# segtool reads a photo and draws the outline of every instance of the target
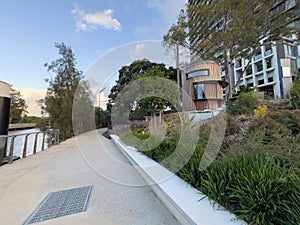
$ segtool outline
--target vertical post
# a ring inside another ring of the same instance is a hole
[[[98,101],[99,109],[99,128],[101,128],[101,93],[107,88],[106,87],[102,88],[101,90],[99,90],[98,95],[98,99],[99,103]]]
[[[228,88],[229,86],[228,97],[229,99],[232,98],[232,90],[233,92],[232,87],[233,87],[232,78],[232,66],[230,53],[230,49],[228,48],[226,48],[226,57],[225,55],[227,71],[228,81],[228,85],[229,83]]]
[[[57,134],[57,143],[58,145],[60,141],[59,136],[59,129],[56,130]]]
[[[35,136],[34,147],[33,154],[36,154],[37,147],[37,143],[38,135],[40,133],[36,133]]]
[[[11,98],[11,94],[10,96],[11,89],[9,85],[3,82],[0,82],[0,135],[6,135],[3,137],[0,137],[0,165],[6,155],[7,141],[7,137],[5,137],[5,136],[8,135],[9,117],[10,109]]]
[[[45,148],[45,140],[46,132],[43,132],[43,137],[41,150],[42,152]]]
[[[23,150],[23,154],[22,158],[26,158],[27,154],[27,146],[28,138],[29,134],[26,134],[25,137],[24,145]]]
[[[52,144],[52,135],[50,130],[48,130],[48,148],[50,148]]]
[[[13,155],[14,145],[14,141],[16,136],[13,136],[11,139],[10,149],[9,154],[9,159],[8,163],[11,164],[13,161]]]
[[[176,65],[177,79],[178,93],[181,93],[180,82],[180,75],[179,62],[180,64],[179,55],[179,45],[176,45],[176,54],[175,52],[176,57],[175,55],[176,61]],[[182,107],[182,100],[180,96],[178,96],[178,105],[179,103]]]
[[[55,130],[54,133],[54,145],[58,144],[57,143],[57,130]]]
[[[176,45],[176,64],[177,74],[177,78],[178,90],[180,87],[180,78],[179,63],[179,47],[180,46]]]

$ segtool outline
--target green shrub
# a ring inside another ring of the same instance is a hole
[[[290,111],[292,110],[280,110],[282,111],[272,112],[268,113],[268,117],[272,118],[272,119],[281,124],[290,130],[291,130],[293,135],[296,135],[300,133],[300,111],[298,110]]]
[[[180,178],[184,180],[191,185],[196,188],[199,188],[201,184],[203,172],[200,171],[199,168],[200,163],[204,152],[204,150],[198,145],[196,148],[194,153],[189,161],[185,165],[177,174]]]
[[[257,107],[258,101],[255,97],[253,97],[252,93],[247,93],[241,92],[235,101],[227,101],[226,104],[226,109],[229,114],[234,115],[243,115],[241,114],[251,115],[253,114],[253,110]]]
[[[210,197],[208,198],[217,202],[233,212],[240,218],[252,224],[267,225],[274,224],[292,224],[296,225],[300,223],[300,184],[299,177],[291,170],[288,171],[281,167],[280,164],[272,159],[261,156],[242,155],[240,156],[232,156],[222,161],[216,161],[206,170],[202,181],[200,190]]]
[[[269,116],[266,116],[263,120],[259,119],[254,120],[244,141],[243,145],[236,145],[230,146],[230,152],[243,152],[251,154],[263,153],[271,156],[275,158],[280,161],[283,165],[290,166],[294,166],[300,168],[300,134],[293,135],[292,131],[282,124],[273,119]]]

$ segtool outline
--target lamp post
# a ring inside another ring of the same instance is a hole
[[[101,90],[99,90],[98,94],[98,98],[99,112],[99,127],[101,123],[100,117],[101,113],[101,103],[100,98],[101,100],[101,93],[107,88],[106,87],[102,88]]]

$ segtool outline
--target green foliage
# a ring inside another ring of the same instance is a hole
[[[203,173],[199,168],[200,163],[204,152],[203,148],[199,145],[198,145],[195,150],[191,158],[177,174],[180,177],[188,183],[194,187],[199,188],[203,179]]]
[[[203,157],[206,146],[211,133],[211,127],[210,123],[202,125],[200,129],[198,144],[191,157],[188,161],[177,173],[178,176],[203,193],[211,200],[231,211],[240,218],[253,225],[288,224],[298,225],[300,220],[300,135],[298,131],[300,119],[299,111],[283,111],[279,112],[267,112],[264,119],[256,118],[250,127],[242,145],[230,141],[229,137],[241,131],[233,116],[227,115],[227,124],[224,143],[225,143],[226,153],[219,156],[206,170],[202,171],[198,168]],[[163,162],[165,158],[171,155],[178,144],[180,130],[174,125],[168,127],[167,138],[165,138],[161,144],[151,151],[143,152],[147,155],[158,162]],[[135,135],[143,139],[149,138],[149,133],[142,134],[143,129],[138,129]],[[172,165],[163,165],[167,168],[172,169]]]
[[[259,154],[263,153],[270,156],[274,157],[284,165],[288,166],[292,166],[300,168],[300,137],[299,133],[294,135],[291,130],[287,127],[281,123],[273,119],[268,115],[262,120],[260,119],[255,119],[251,125],[248,132],[247,136],[244,138],[243,145],[236,144],[229,147],[228,152],[233,152],[237,153],[243,152],[246,154]],[[279,115],[280,113],[276,114]]]
[[[236,100],[234,101],[227,101],[226,104],[226,110],[229,114],[234,115],[240,115],[244,114],[251,115],[253,114],[253,110],[256,109],[258,102],[258,100],[254,97],[253,97],[252,93],[248,93],[240,92]]]
[[[17,123],[21,122],[22,118],[22,117],[26,116],[27,110],[26,110],[27,108],[26,101],[22,98],[20,94],[16,94],[18,95],[12,95],[11,102],[10,115],[9,122],[12,123]]]
[[[300,111],[298,110],[290,111],[292,110],[282,110],[280,111],[270,112],[269,111],[268,116],[277,122],[281,124],[290,130],[294,136],[300,133]]]
[[[20,122],[23,123],[36,123],[36,125],[39,129],[43,131],[46,130],[48,123],[48,119],[44,117],[28,116],[24,116],[21,120]]]
[[[90,128],[92,121],[89,121],[90,116],[93,111],[92,103],[89,97],[88,85],[85,81],[80,82],[83,77],[82,72],[77,70],[75,57],[71,48],[62,43],[60,44],[55,44],[59,51],[61,58],[57,59],[49,64],[47,62],[45,66],[47,70],[53,72],[56,76],[52,79],[46,79],[49,85],[45,99],[40,101],[43,111],[49,115],[50,126],[60,130],[60,137],[62,141],[74,135],[72,120],[73,101],[77,104],[75,106],[77,110],[73,116],[78,119],[75,124],[77,133],[83,132]],[[79,121],[85,115],[85,121]],[[75,92],[76,94],[76,102],[75,99]]]
[[[243,219],[251,224],[269,225],[270,224],[298,224],[300,221],[300,197],[299,193],[300,187],[300,182],[299,178],[294,171],[282,168],[279,163],[270,158],[260,156],[243,155],[239,156],[231,156],[222,161],[216,161],[205,171],[204,178],[201,184],[200,190],[207,195],[213,200],[234,212],[239,218]]]
[[[133,81],[138,79],[147,77],[154,76],[160,77],[176,81],[176,70],[171,67],[167,68],[165,64],[159,63],[153,63],[146,59],[142,60],[138,60],[133,62],[128,66],[123,66],[119,71],[119,77],[117,81],[116,80],[116,85],[112,87],[111,91],[108,97],[110,98],[108,108],[110,109],[115,100],[120,92],[128,85]],[[126,103],[124,100],[124,104],[130,105],[135,109],[134,116],[152,115],[166,108],[171,105],[165,100],[161,98],[157,97],[156,98],[154,93],[153,96],[148,96],[147,98],[141,99],[135,103]],[[138,93],[139,89],[135,91]]]
[[[101,128],[108,127],[109,124],[111,124],[111,119],[110,112],[107,110],[103,110],[101,107],[99,110],[99,107],[95,107],[95,117],[96,127],[97,129]]]
[[[289,99],[292,105],[295,109],[299,109],[300,107],[300,79],[296,79],[295,81],[294,79],[293,85],[290,90],[288,96]]]

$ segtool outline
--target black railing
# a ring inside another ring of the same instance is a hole
[[[38,144],[39,134],[43,134],[42,136],[42,140],[40,150],[41,151],[45,150],[45,144],[48,144],[48,148],[52,146],[53,145],[59,144],[59,130],[50,129],[45,131],[27,133],[23,134],[11,135],[0,135],[0,138],[5,140],[6,138],[6,142],[7,144],[9,139],[10,140],[10,144],[6,146],[6,153],[8,153],[4,159],[5,160],[1,163],[4,164],[8,163],[11,164],[14,160],[15,158],[18,159],[22,156],[22,158],[26,158],[28,155],[27,156],[28,144],[28,138],[30,135],[34,135],[34,140],[33,145],[32,154],[36,154],[38,150]],[[22,153],[18,156],[14,156],[15,150],[15,139],[20,136],[24,136],[23,149]]]

